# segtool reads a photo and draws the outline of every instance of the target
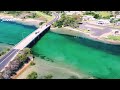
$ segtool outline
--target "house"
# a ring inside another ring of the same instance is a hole
[[[101,19],[96,22],[98,25],[110,25],[110,23],[111,25],[110,20],[107,20]]]
[[[120,19],[120,15],[116,15],[116,19]]]
[[[96,20],[93,16],[87,15],[85,15],[82,17],[83,21],[95,20]]]
[[[83,13],[80,11],[64,11],[67,15],[71,15],[75,14],[78,15]]]
[[[120,21],[116,22],[116,25],[119,26],[120,26]]]

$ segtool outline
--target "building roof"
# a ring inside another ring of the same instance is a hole
[[[84,15],[83,17],[93,18],[93,16],[91,15]]]

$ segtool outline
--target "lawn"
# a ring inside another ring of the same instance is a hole
[[[111,13],[106,11],[101,11],[97,13],[103,17],[106,17],[111,15]]]
[[[117,36],[109,35],[107,39],[113,40],[117,41],[116,40],[120,41],[120,36]]]
[[[49,22],[51,20],[55,17],[51,16],[50,16],[42,12],[38,11],[36,11],[36,14],[39,16],[45,17]]]

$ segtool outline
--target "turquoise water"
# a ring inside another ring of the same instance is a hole
[[[35,30],[35,27],[31,28],[27,27],[24,25],[17,24],[15,23],[1,22],[0,23],[0,42],[3,43],[12,44],[13,45],[17,43],[21,40],[26,36],[30,34],[30,33],[34,31],[32,30]]]
[[[60,62],[71,66],[76,68],[82,72],[96,77],[99,78],[120,78],[120,46],[116,46],[104,44],[99,42],[95,42],[84,38],[75,38],[71,36],[60,35],[50,32],[48,32],[42,39],[38,41],[38,42],[32,49],[34,55],[44,57],[51,59],[56,62]],[[4,22],[5,23],[0,23],[0,42],[10,44],[15,44],[19,42],[22,38],[30,33],[36,29],[34,28],[30,28],[22,25],[6,23]],[[23,35],[22,37],[22,32],[26,32]]]

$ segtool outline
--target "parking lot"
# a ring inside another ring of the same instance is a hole
[[[112,28],[105,26],[100,26],[87,23],[84,23],[80,25],[79,28],[84,29],[86,29],[92,32],[93,32],[92,35],[97,36],[101,36],[103,34],[108,33],[112,31]]]

